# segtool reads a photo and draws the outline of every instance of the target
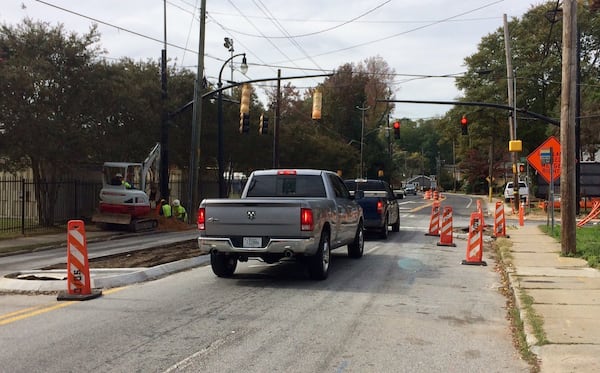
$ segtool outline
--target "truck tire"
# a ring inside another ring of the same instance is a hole
[[[308,258],[307,264],[310,277],[315,280],[325,280],[328,276],[328,271],[331,257],[330,246],[330,239],[328,231],[323,231],[319,242],[319,246],[315,255]]]
[[[357,259],[363,257],[364,247],[364,231],[362,221],[357,228],[357,230],[353,242],[348,245],[348,256],[351,258],[355,258]]]
[[[388,227],[389,221],[387,216],[386,216],[383,227],[381,229],[380,233],[380,237],[385,240],[389,239],[388,238]]]
[[[219,277],[231,277],[235,271],[237,264],[237,256],[233,255],[228,255],[221,253],[215,252],[211,252],[210,256],[213,273]]]

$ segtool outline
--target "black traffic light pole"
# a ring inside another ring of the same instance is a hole
[[[488,107],[498,109],[505,109],[511,111],[515,110],[520,113],[522,113],[535,118],[556,126],[560,126],[560,121],[543,115],[520,108],[514,108],[510,106],[500,104],[480,102],[472,102],[450,101],[435,101],[413,100],[396,100],[378,99],[377,102],[398,103],[432,104],[466,106]]]

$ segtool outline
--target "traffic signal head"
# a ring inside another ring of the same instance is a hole
[[[314,92],[313,97],[312,118],[314,120],[320,120],[321,118],[322,98],[322,93],[318,90]]]
[[[249,114],[243,113],[241,113],[240,116],[240,128],[239,126],[240,133],[247,133],[249,132],[250,124],[250,119]]]
[[[268,133],[268,126],[269,118],[261,114],[259,124],[259,134],[263,135]]]
[[[519,164],[519,171],[520,173],[524,173],[525,171],[525,165],[523,164]]]
[[[400,123],[401,122],[397,121],[393,123],[394,137],[396,139],[400,139]]]
[[[242,85],[242,90],[240,104],[240,113],[243,114],[249,114],[250,99],[251,93],[251,86],[246,83]]]
[[[468,135],[468,120],[466,116],[464,115],[463,115],[460,121],[461,127],[462,135]]]

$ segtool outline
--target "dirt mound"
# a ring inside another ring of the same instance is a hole
[[[196,229],[196,225],[188,224],[179,220],[175,218],[166,218],[162,216],[158,216],[158,225],[157,229],[163,231],[182,231],[187,230]]]

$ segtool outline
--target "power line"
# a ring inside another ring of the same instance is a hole
[[[264,36],[271,39],[298,38],[316,35],[320,34],[337,29],[346,25],[352,23],[382,7],[386,4],[392,0],[388,0],[372,8],[365,12],[360,14],[357,16],[345,21],[341,21],[339,24],[320,30],[308,33],[301,34],[295,35],[291,35],[286,32],[284,36]],[[263,37],[262,35],[252,34],[232,29],[227,29],[241,35],[252,37]],[[277,20],[269,10],[269,14],[265,18],[272,21],[276,19],[277,24],[281,25],[280,21],[284,20]],[[266,9],[268,8],[261,2],[262,6]]]
[[[103,25],[111,27],[116,29],[120,31],[126,32],[164,45],[165,41],[131,30],[127,29],[123,27],[112,24],[108,22],[97,19],[59,6],[42,0],[35,0],[35,1],[50,7],[87,19]],[[193,50],[188,49],[171,43],[165,43],[169,46],[182,50],[193,53],[198,54],[198,52]]]
[[[504,0],[497,0],[492,2],[476,8],[458,14],[453,16],[421,26],[417,27],[398,33],[366,42],[347,47],[329,51],[314,55],[311,57],[318,57],[332,54],[353,49],[364,46],[387,40],[395,38],[399,36],[403,35],[427,28],[462,16],[468,14],[473,13],[482,9],[489,7],[498,3],[502,2]]]

